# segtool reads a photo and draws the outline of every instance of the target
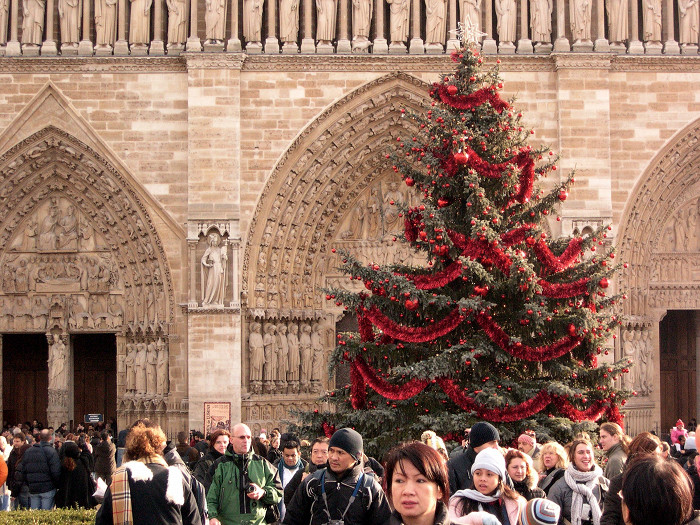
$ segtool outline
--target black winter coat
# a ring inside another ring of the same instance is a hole
[[[71,508],[75,507],[88,508],[94,507],[95,502],[92,496],[95,489],[95,485],[90,475],[87,459],[82,457],[73,460],[75,463],[75,468],[70,471],[67,467],[65,458],[61,469],[61,473],[55,500],[56,508]]]
[[[513,485],[515,490],[527,501],[536,498],[546,498],[546,494],[541,488],[537,487],[530,489],[525,481],[517,482],[513,480]]]
[[[44,442],[39,442],[31,446],[25,453],[16,471],[15,480],[21,482],[26,482],[31,494],[38,494],[54,490],[57,486],[59,481],[61,469],[58,454],[51,444]]]
[[[210,470],[215,461],[224,456],[214,449],[210,449],[196,464],[193,471],[193,475],[203,486],[207,493],[212,482],[213,472],[210,475]]]
[[[471,485],[471,468],[476,457],[476,453],[473,448],[469,447],[462,453],[448,460],[448,469],[450,489],[450,493],[453,494],[459,490],[468,489]]]
[[[283,499],[286,508],[288,505],[303,480],[303,473],[311,474],[320,468],[325,468],[325,465],[318,466],[312,463],[308,463],[308,469],[301,469],[295,473],[295,474],[284,488],[284,494]]]
[[[603,510],[601,518],[600,525],[624,525],[623,515],[622,517],[621,499],[618,494],[622,488],[622,481],[624,474],[624,472],[611,478],[608,490],[604,497]]]
[[[329,509],[331,519],[340,520],[360,477],[363,473],[363,467],[360,463],[351,468],[338,478],[329,468],[321,469],[304,479],[287,507],[283,525],[322,525],[329,521],[326,509]],[[385,523],[391,517],[391,511],[387,498],[373,475],[369,488],[363,483],[354,502],[350,506],[344,518],[344,525],[376,525]],[[325,472],[325,488],[327,499],[327,508],[321,494],[320,477],[320,472]]]

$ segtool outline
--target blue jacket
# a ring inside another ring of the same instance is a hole
[[[20,481],[26,482],[31,494],[37,494],[52,491],[58,486],[61,471],[59,457],[57,452],[51,444],[47,442],[40,442],[35,444],[26,451],[18,467],[17,475]]]

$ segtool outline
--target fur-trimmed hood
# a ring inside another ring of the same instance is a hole
[[[184,480],[181,471],[175,466],[167,467],[168,473],[166,496],[166,500],[176,505],[184,505],[184,495],[183,484]],[[150,482],[153,478],[153,472],[146,464],[140,461],[130,461],[122,465],[128,471],[131,478],[134,482]]]

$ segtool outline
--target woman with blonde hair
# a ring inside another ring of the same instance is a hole
[[[541,447],[540,458],[542,466],[542,470],[538,485],[547,495],[551,488],[559,479],[563,477],[565,471],[569,463],[567,454],[564,448],[558,442],[548,442]]]
[[[444,442],[433,430],[427,430],[422,433],[421,438],[421,442],[425,444],[438,451],[446,462],[449,458]]]
[[[526,453],[520,450],[514,449],[509,449],[505,456],[505,460],[507,471],[513,482],[514,489],[528,501],[535,498],[544,498],[547,496],[542,489],[537,487],[538,477],[537,471],[534,469],[531,457]]]
[[[599,437],[599,443],[606,455],[607,459],[604,472],[605,477],[609,479],[617,475],[622,473],[626,462],[629,449],[629,444],[631,440],[617,423],[606,422],[600,426]]]
[[[166,445],[166,436],[158,426],[145,426],[142,422],[132,427],[126,439],[125,463],[114,473],[111,484],[105,494],[104,501],[95,519],[95,525],[149,525],[153,524],[172,525],[201,525],[201,520],[194,495],[177,466],[169,467],[161,454]]]

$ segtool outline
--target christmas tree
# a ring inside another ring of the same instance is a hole
[[[619,407],[631,393],[615,387],[613,380],[628,371],[629,361],[599,365],[598,358],[619,322],[614,312],[619,297],[606,295],[610,276],[617,270],[614,251],[605,240],[607,227],[582,237],[551,239],[546,232],[546,221],[566,198],[574,176],[550,184],[547,193],[535,186],[537,180],[556,170],[557,157],[546,147],[533,148],[526,143],[531,131],[523,127],[521,114],[498,94],[503,85],[496,68],[482,70],[482,59],[474,49],[467,47],[452,55],[457,69],[431,87],[432,106],[423,113],[403,113],[415,122],[416,135],[399,137],[391,154],[396,172],[422,197],[421,205],[401,210],[406,230],[400,234],[414,249],[425,254],[426,266],[363,264],[348,253],[342,253],[342,272],[366,285],[362,294],[330,289],[326,298],[357,314],[359,333],[340,334],[330,365],[331,371],[343,363],[350,366],[351,383],[324,396],[335,409],[302,414],[307,431],[331,433],[335,427],[352,426],[365,436],[367,449],[376,455],[401,440],[418,438],[428,428],[447,438],[461,435],[461,430],[479,419],[494,423],[506,440],[527,429],[562,441],[601,418],[622,423]]]

